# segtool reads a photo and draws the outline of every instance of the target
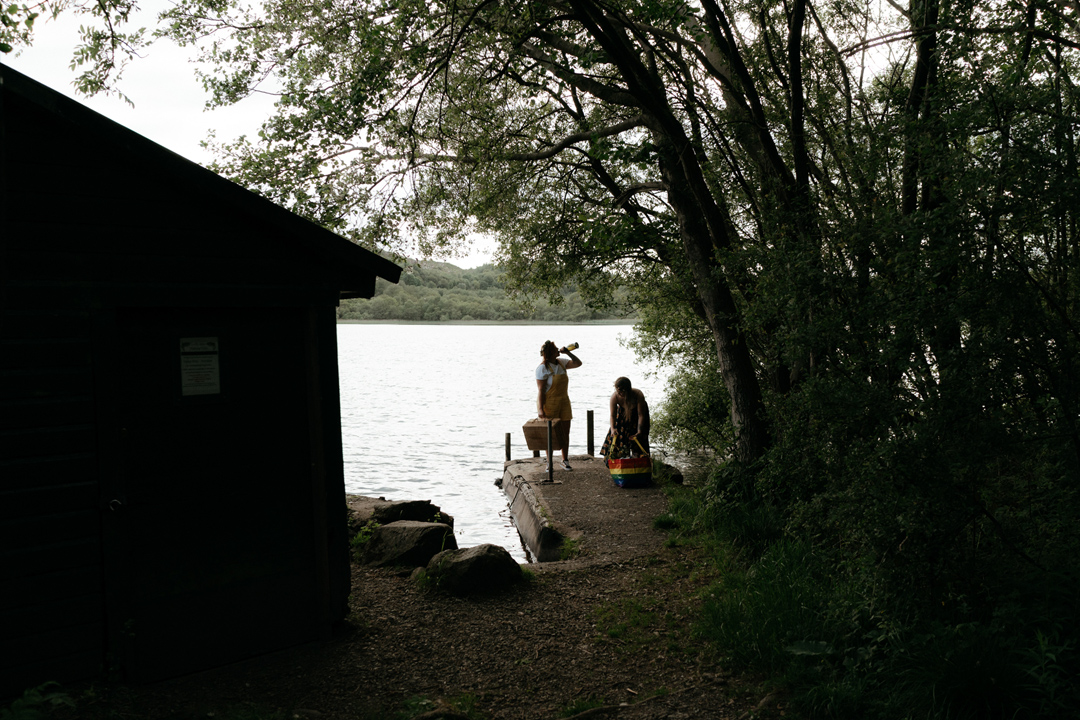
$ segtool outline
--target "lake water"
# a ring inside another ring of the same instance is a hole
[[[531,457],[520,426],[536,416],[535,368],[540,364],[540,347],[548,338],[561,347],[575,341],[582,346],[574,352],[584,365],[569,372],[569,393],[573,409],[570,455],[587,453],[586,410],[594,410],[594,451],[598,453],[608,426],[608,403],[616,377],[625,375],[644,392],[653,410],[662,402],[663,378],[646,376],[653,369],[636,363],[636,355],[619,342],[632,334],[632,325],[518,325],[338,324],[339,362],[345,483],[347,492],[396,500],[429,500],[454,517],[459,548],[488,543],[504,546],[519,562],[527,559],[503,493],[494,483],[502,476],[505,453],[505,433],[511,432],[511,458]]]

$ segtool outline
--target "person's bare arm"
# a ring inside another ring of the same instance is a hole
[[[541,420],[545,418],[544,409],[546,398],[546,379],[537,379],[538,392],[537,409],[538,416]]]
[[[567,369],[571,369],[576,368],[581,366],[582,364],[581,360],[578,358],[571,352],[564,347],[559,351],[567,356],[571,359],[563,366]]]

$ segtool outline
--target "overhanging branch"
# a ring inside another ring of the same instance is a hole
[[[634,128],[644,126],[644,117],[639,115],[620,123],[605,128],[580,132],[568,136],[554,146],[537,152],[529,153],[512,154],[504,156],[506,160],[517,161],[530,161],[546,159],[577,143],[597,138],[607,137],[620,134]]]

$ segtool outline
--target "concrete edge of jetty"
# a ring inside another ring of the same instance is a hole
[[[572,471],[563,470],[557,452],[551,482],[548,482],[547,460],[544,456],[505,461],[501,488],[506,495],[520,535],[535,563],[548,563],[562,560],[565,539],[575,540],[575,550],[593,562],[616,561],[656,552],[662,545],[664,535],[652,527],[652,520],[666,509],[666,498],[661,489],[655,486],[631,489],[617,487],[612,481],[604,458],[587,455],[571,455],[569,459]]]

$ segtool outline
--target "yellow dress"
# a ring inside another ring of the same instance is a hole
[[[544,413],[547,418],[566,420],[572,420],[572,413],[570,401],[568,395],[568,375],[564,369],[563,373],[552,375],[552,384],[545,392]]]

